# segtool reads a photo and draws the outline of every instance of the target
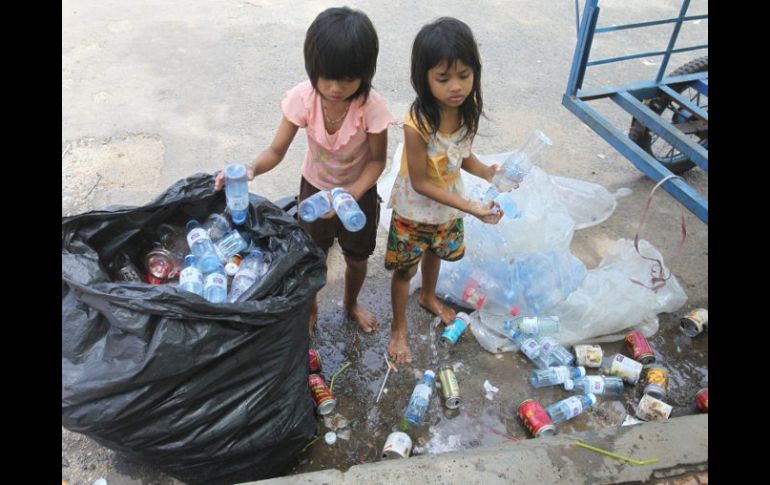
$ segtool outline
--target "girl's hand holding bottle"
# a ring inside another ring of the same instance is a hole
[[[220,191],[224,187],[225,179],[224,170],[220,170],[217,174],[215,178],[214,185],[214,191]],[[248,181],[252,181],[255,176],[253,167],[250,164],[247,168],[247,177]]]
[[[470,209],[468,212],[482,221],[489,224],[497,224],[504,214],[504,212],[500,206],[499,203],[493,200],[488,202],[482,202],[472,201],[470,204]]]

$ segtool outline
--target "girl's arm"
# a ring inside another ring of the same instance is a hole
[[[371,187],[375,185],[386,166],[387,144],[387,129],[379,133],[368,133],[367,137],[370,155],[370,159],[367,163],[360,177],[348,189],[349,193],[358,201]]]
[[[412,186],[417,193],[443,204],[473,215],[481,220],[487,216],[497,216],[499,213],[491,208],[484,208],[480,202],[472,202],[455,193],[438,187],[431,183],[427,176],[428,161],[427,156],[427,144],[419,135],[416,130],[409,126],[404,126],[405,145],[409,175]]]
[[[471,152],[470,156],[463,159],[461,167],[468,172],[491,183],[494,175],[498,168],[498,164],[487,165],[483,163]]]
[[[257,175],[264,173],[272,169],[282,161],[298,130],[298,126],[293,124],[284,116],[281,121],[273,140],[270,146],[258,155],[247,171],[247,177],[250,182]],[[215,191],[220,190],[224,184],[224,172],[220,171],[215,180]]]

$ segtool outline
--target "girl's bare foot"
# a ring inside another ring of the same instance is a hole
[[[407,339],[407,335],[406,332],[395,331],[391,330],[391,335],[388,349],[388,353],[390,357],[396,364],[408,362],[411,362],[411,354]]]
[[[450,308],[444,305],[433,295],[425,296],[421,292],[418,301],[421,306],[428,311],[433,314],[440,317],[445,326],[454,320],[456,312]]]
[[[355,320],[365,333],[370,333],[378,328],[378,323],[374,314],[355,302],[353,305],[346,306],[346,310],[354,320]]]

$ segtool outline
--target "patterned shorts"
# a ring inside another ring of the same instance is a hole
[[[448,261],[455,261],[463,258],[465,249],[463,223],[462,218],[458,218],[442,224],[431,224],[416,222],[402,217],[393,212],[389,231],[385,261],[385,268],[389,270],[394,269],[406,270],[419,262],[424,252],[429,249],[441,259]]]

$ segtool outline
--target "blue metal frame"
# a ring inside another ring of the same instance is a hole
[[[578,35],[575,51],[565,94],[561,103],[628,159],[647,176],[656,182],[673,174],[650,154],[645,151],[629,138],[626,133],[615,127],[588,105],[589,101],[604,98],[609,98],[656,134],[688,157],[703,170],[708,171],[708,150],[693,140],[653,111],[641,101],[665,94],[682,106],[701,122],[708,123],[708,113],[669,86],[685,84],[708,97],[708,72],[669,77],[664,76],[671,54],[707,48],[707,44],[675,49],[677,37],[683,22],[708,18],[708,15],[686,16],[690,0],[684,0],[677,18],[600,28],[596,28],[599,13],[598,0],[587,0],[583,11],[582,22],[579,16],[579,0],[575,0]],[[674,27],[665,51],[649,52],[599,60],[589,61],[591,46],[595,34],[641,27],[673,23]],[[655,80],[644,81],[625,86],[598,88],[587,90],[582,88],[586,67],[637,58],[663,56],[662,61]],[[678,176],[663,183],[662,187],[701,219],[704,223],[708,224],[708,201]]]

